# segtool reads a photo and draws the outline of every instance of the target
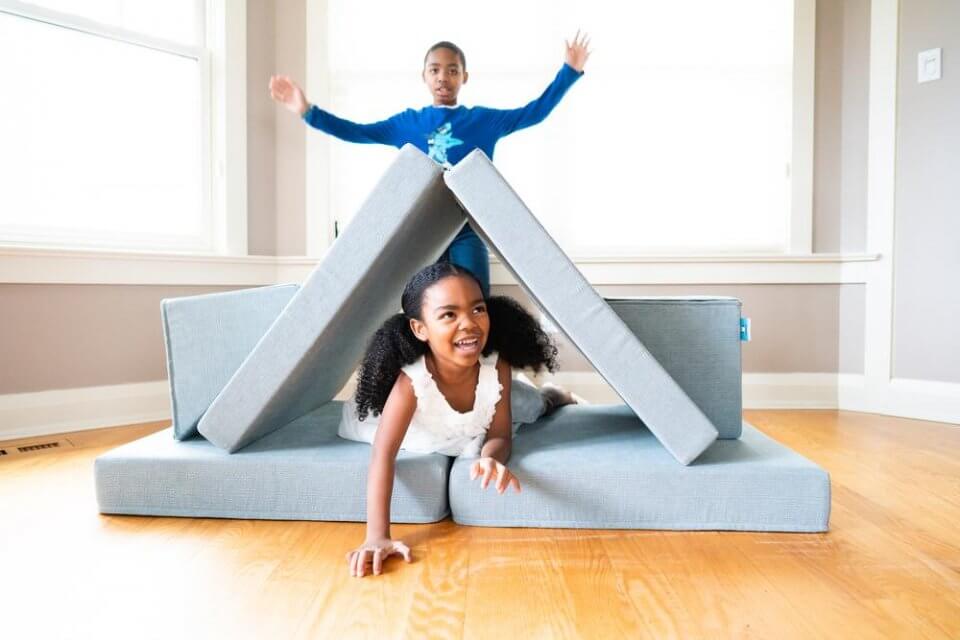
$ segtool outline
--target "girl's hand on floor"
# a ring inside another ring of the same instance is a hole
[[[274,100],[283,105],[291,111],[301,116],[308,110],[309,104],[301,88],[287,76],[278,76],[276,75],[271,77],[269,84],[270,95]]]
[[[368,539],[356,549],[347,553],[346,558],[352,576],[361,577],[365,575],[368,563],[372,563],[373,575],[379,575],[382,571],[382,566],[385,559],[394,553],[401,554],[408,564],[412,561],[411,552],[408,546],[401,541],[383,538]]]
[[[471,467],[470,476],[471,481],[482,474],[481,487],[482,490],[486,489],[490,481],[491,477],[495,476],[497,481],[496,486],[498,493],[502,495],[506,490],[509,484],[512,484],[518,493],[521,491],[520,484],[517,478],[511,473],[507,467],[492,457],[482,457],[475,461]]]
[[[582,72],[585,64],[589,56],[592,52],[587,50],[589,39],[585,34],[581,39],[579,28],[572,44],[565,40],[566,48],[566,54],[565,59],[566,63],[579,72]]]

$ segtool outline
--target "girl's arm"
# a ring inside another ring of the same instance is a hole
[[[394,478],[395,460],[416,408],[416,398],[410,378],[401,371],[385,403],[372,446],[371,461],[368,474],[367,491],[367,539],[390,539],[390,505]]]
[[[498,379],[502,387],[501,396],[495,410],[495,415],[487,433],[487,437],[481,451],[481,457],[490,457],[503,464],[507,462],[510,456],[512,444],[511,386],[512,378],[510,364],[501,357],[497,362]]]
[[[502,387],[501,396],[496,408],[495,413],[479,458],[471,467],[470,481],[482,475],[481,489],[486,489],[491,479],[495,477],[497,493],[503,494],[511,483],[517,492],[521,491],[519,481],[505,465],[510,456],[512,443],[511,388],[512,375],[511,366],[504,358],[499,358],[497,363],[498,379]]]
[[[402,371],[393,386],[384,407],[373,443],[367,483],[367,528],[366,539],[360,546],[345,555],[352,576],[361,577],[365,575],[368,562],[372,564],[372,571],[375,575],[381,573],[383,562],[392,553],[400,553],[408,563],[412,561],[410,549],[402,542],[392,540],[390,536],[390,506],[394,477],[396,457],[416,407],[416,399],[410,379]]]

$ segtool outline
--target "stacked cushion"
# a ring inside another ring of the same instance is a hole
[[[429,523],[450,516],[460,525],[516,527],[717,530],[814,532],[827,530],[830,511],[830,482],[824,470],[745,423],[741,439],[719,441],[689,466],[680,467],[626,405],[589,405],[565,407],[533,424],[522,425],[515,436],[509,466],[522,484],[522,492],[498,495],[492,487],[483,492],[468,473],[473,459],[399,451],[391,507],[392,522]],[[100,455],[95,462],[96,494],[101,513],[170,516],[347,521],[366,521],[366,482],[371,446],[336,436],[341,404],[333,401],[231,455],[199,437],[176,441],[169,428]]]
[[[744,423],[741,439],[717,441],[691,465],[680,468],[628,407],[621,405],[567,406],[531,425],[522,426],[514,439],[509,467],[522,485],[520,494],[511,489],[501,496],[491,486],[482,492],[478,480],[469,480],[470,459],[456,459],[450,474],[449,495],[453,521],[466,525],[511,527],[786,531],[814,532],[827,530],[830,510],[830,486],[828,474],[818,466]]]
[[[161,314],[170,387],[173,434],[176,439],[184,439],[197,434],[196,426],[200,418],[300,287],[294,284],[244,289],[221,293],[165,299],[161,301]]]
[[[232,454],[197,436],[177,442],[168,428],[100,455],[95,462],[96,496],[101,513],[168,516],[349,521],[366,521],[366,481],[371,451],[370,445],[342,439],[336,434],[342,407],[340,402],[331,402]],[[437,454],[418,454],[402,451],[398,453],[391,509],[392,522],[424,523],[441,520],[449,514],[446,486],[451,458]]]
[[[685,297],[652,296],[605,298],[608,304],[698,407],[703,411],[717,429],[721,439],[740,438],[742,419],[742,382],[740,325],[741,303],[737,298],[718,296],[697,296]]]

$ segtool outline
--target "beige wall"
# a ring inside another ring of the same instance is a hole
[[[960,316],[960,122],[960,3],[956,0],[912,0],[900,4],[900,45],[898,69],[895,254],[894,259],[894,334],[893,367],[895,377],[960,383],[960,334],[957,329]],[[921,84],[917,82],[917,55],[921,50],[943,48],[942,80]]]
[[[278,106],[270,99],[267,87],[271,74],[286,75],[303,84],[305,77],[306,8],[303,0],[260,0],[247,3],[248,169],[248,248],[252,255],[303,255],[305,251],[305,125],[293,114]]]
[[[0,284],[0,307],[3,311],[0,335],[0,352],[3,364],[0,368],[0,394],[152,381],[165,379],[167,375],[160,314],[160,300],[167,298],[230,290],[237,287],[66,285],[36,285]]]
[[[277,170],[276,175],[277,255],[304,255],[306,251],[305,230],[305,186],[306,126],[297,116],[285,110],[277,109],[276,145],[277,151]],[[306,6],[304,0],[276,0],[276,67],[278,72],[287,75],[303,84],[306,76]]]
[[[0,394],[161,380],[167,377],[160,314],[161,299],[231,290],[243,287],[68,285],[30,285],[0,284],[0,308],[4,309],[0,346],[5,366],[0,367]],[[600,294],[610,296],[655,295],[731,295],[743,302],[743,315],[753,319],[753,341],[743,344],[743,371],[748,372],[862,372],[863,354],[862,321],[850,320],[842,327],[840,318],[862,319],[864,299],[862,285],[715,285],[657,286],[599,286]],[[561,337],[558,341],[564,371],[588,371],[592,368],[573,346]],[[511,296],[530,304],[518,286],[495,286],[493,293]]]
[[[276,131],[277,109],[266,91],[267,79],[276,72],[275,51],[275,26],[273,2],[258,1],[247,3],[247,104],[248,122],[247,131],[248,151],[247,155],[248,177],[248,250],[251,255],[277,255],[277,201],[276,176],[277,166]]]
[[[0,285],[0,351],[4,365],[0,374],[0,394],[164,379],[166,374],[159,313],[161,298],[224,290],[214,287]],[[299,78],[304,78],[305,3],[301,0],[266,0],[248,3],[248,246],[253,254],[292,255],[304,253],[304,130],[301,122],[271,104],[265,88],[270,74],[277,71]],[[865,88],[869,15],[866,0],[818,2],[816,122],[826,130],[816,134],[814,235],[817,252],[863,249]],[[745,313],[754,320],[754,341],[744,346],[744,369],[749,372],[862,372],[863,289],[856,285],[753,285],[733,287],[709,286],[611,288],[618,295],[709,293],[741,297]],[[568,368],[584,367],[569,347]]]
[[[816,34],[814,224],[813,247],[816,253],[864,252],[866,240],[866,189],[869,59],[870,0],[819,0],[817,4]]]

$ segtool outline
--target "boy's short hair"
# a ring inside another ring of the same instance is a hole
[[[448,41],[440,41],[430,47],[426,53],[424,59],[424,68],[429,54],[438,49],[442,48],[446,48],[454,52],[459,58],[463,69],[466,70],[466,64],[465,55],[459,47],[453,43]]]

